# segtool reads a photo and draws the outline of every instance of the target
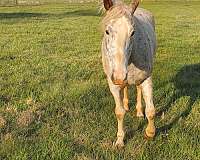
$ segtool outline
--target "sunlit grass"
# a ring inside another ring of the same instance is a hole
[[[134,86],[130,91],[130,104],[131,112],[127,113],[125,118],[126,134],[126,145],[124,149],[119,151],[114,149],[112,144],[116,136],[116,119],[114,113],[114,101],[108,88],[102,67],[100,50],[101,36],[99,25],[102,16],[98,14],[98,8],[96,3],[80,4],[65,4],[34,6],[0,7],[0,130],[1,135],[0,148],[0,159],[177,159],[200,159],[199,149],[200,133],[199,115],[200,97],[200,19],[199,10],[200,2],[147,2],[143,1],[141,6],[152,11],[155,16],[158,47],[155,59],[153,76],[154,88],[154,99],[157,110],[156,124],[157,128],[157,135],[153,141],[147,141],[142,137],[147,121],[137,119],[134,114],[135,106]]]

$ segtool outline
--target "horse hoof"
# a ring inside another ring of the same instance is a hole
[[[121,149],[125,147],[123,146],[125,146],[123,141],[118,140],[114,143],[114,147],[118,149]]]
[[[147,134],[146,130],[144,133],[144,138],[148,140],[153,140],[153,139],[155,136],[155,132],[149,133]]]
[[[129,112],[130,111],[129,108],[125,108],[127,107],[124,108],[126,112]]]
[[[124,107],[125,111],[128,112],[129,112],[129,108],[128,104],[125,104]]]
[[[144,114],[141,112],[137,112],[136,116],[139,118],[144,118]]]

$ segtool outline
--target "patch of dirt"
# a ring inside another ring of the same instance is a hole
[[[5,133],[4,140],[7,141],[11,141],[12,139],[12,134],[11,133],[7,133],[6,135]]]
[[[6,113],[14,114],[13,115],[17,113],[17,109],[11,105],[8,105],[5,110]]]
[[[4,127],[5,127],[6,123],[6,121],[0,114],[0,129]]]
[[[16,120],[18,126],[23,127],[28,127],[32,122],[36,120],[39,121],[40,121],[43,113],[42,109],[43,110],[45,106],[46,105],[39,103],[38,103],[33,99],[30,97],[28,98],[24,101],[29,107],[29,109],[20,113],[17,118],[17,122]]]
[[[29,105],[34,105],[35,103],[35,102],[32,98],[28,98],[26,101],[26,104]]]
[[[104,140],[106,141],[102,141],[100,144],[101,147],[105,149],[107,149],[112,148],[113,144],[114,143],[110,140]]]
[[[21,127],[26,127],[30,125],[34,120],[35,118],[34,114],[32,110],[26,110],[28,111],[24,111],[18,116],[17,121],[17,125],[19,125]]]
[[[80,160],[93,160],[93,159],[89,157],[86,155],[85,155],[82,153],[83,154],[75,155],[75,159]]]
[[[82,138],[81,134],[80,137],[77,137],[74,142],[74,145],[83,145],[85,140],[83,136]]]

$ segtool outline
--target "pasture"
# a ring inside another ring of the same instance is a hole
[[[112,144],[115,139],[117,122],[114,112],[114,101],[108,87],[102,67],[100,48],[102,34],[99,25],[102,16],[98,14],[97,3],[75,4],[52,4],[37,6],[0,7],[0,132],[1,136],[0,145],[0,159],[82,159],[86,160],[101,159],[157,159],[177,160],[189,159],[196,160],[200,159],[200,30],[200,2],[149,2],[143,1],[140,6],[150,10],[155,16],[158,47],[155,59],[153,75],[154,91],[154,101],[156,109],[156,115],[155,124],[157,128],[157,135],[153,140],[147,141],[143,136],[146,124],[146,119],[138,119],[135,115],[135,101],[134,86],[129,90],[130,96],[130,110],[125,117],[126,134],[125,139],[125,148],[121,150],[115,149]]]

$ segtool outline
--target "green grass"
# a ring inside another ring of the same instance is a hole
[[[126,147],[119,151],[111,146],[116,136],[116,119],[114,113],[114,101],[109,90],[102,67],[100,50],[101,36],[99,25],[101,18],[97,13],[97,7],[96,3],[80,4],[65,4],[34,6],[0,7],[0,130],[1,137],[0,146],[0,159],[120,159],[164,159],[169,160],[200,159],[200,108],[200,17],[199,12],[200,2],[143,2],[141,6],[153,12],[156,19],[156,27],[158,46],[157,54],[155,58],[153,75],[154,89],[154,99],[157,112],[156,120],[157,134],[154,140],[148,141],[143,138],[143,133],[146,126],[146,120],[140,120],[135,117],[135,101],[134,86],[130,91],[130,112],[126,114],[125,122],[126,130]]]

